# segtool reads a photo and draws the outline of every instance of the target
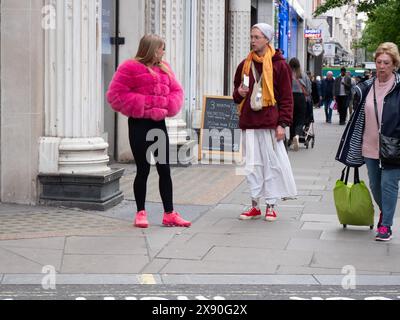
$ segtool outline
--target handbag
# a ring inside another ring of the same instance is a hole
[[[354,183],[348,183],[348,179],[350,170],[350,167],[345,167],[342,172],[341,178],[337,180],[333,191],[334,197],[334,201],[338,218],[341,224],[345,225],[369,226],[373,228],[374,222],[374,209],[370,193],[364,181],[360,181],[359,176],[359,171],[358,167],[354,167]]]
[[[332,100],[331,104],[330,102],[329,108],[333,110],[337,110],[337,105],[336,101]]]
[[[379,129],[379,156],[382,163],[384,164],[391,165],[400,166],[400,139],[393,137],[389,137],[382,134]],[[378,112],[376,95],[375,86],[375,79],[373,83],[374,99],[374,105],[376,118],[378,126],[380,128]]]
[[[262,89],[262,75],[263,74],[259,75],[255,68],[253,63],[251,64],[252,70],[252,71],[255,81],[250,101],[250,105],[252,110],[255,111],[259,111],[263,108]]]

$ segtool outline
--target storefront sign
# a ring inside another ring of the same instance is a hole
[[[322,33],[320,29],[316,30],[317,29],[305,29],[304,32],[304,37],[310,39],[320,39],[322,37]]]

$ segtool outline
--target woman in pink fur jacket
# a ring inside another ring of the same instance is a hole
[[[150,34],[145,36],[141,39],[136,57],[126,61],[120,65],[111,82],[107,94],[107,99],[114,110],[123,114],[128,117],[129,133],[129,138],[132,151],[137,167],[136,177],[134,183],[134,191],[137,208],[134,226],[146,229],[149,225],[145,208],[146,189],[148,176],[150,172],[151,150],[155,149],[153,155],[156,161],[156,166],[159,176],[159,188],[164,208],[163,225],[168,226],[189,227],[191,223],[185,220],[173,209],[173,190],[169,162],[169,139],[165,121],[165,117],[172,117],[179,113],[183,103],[183,89],[168,64],[162,60],[165,50],[165,41],[158,36]]]

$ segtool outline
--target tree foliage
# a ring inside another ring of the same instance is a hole
[[[332,9],[348,5],[352,5],[356,6],[357,11],[366,13],[368,17],[361,41],[354,41],[354,47],[365,48],[370,52],[374,52],[381,42],[393,42],[400,46],[400,29],[399,25],[400,11],[400,0],[327,0],[325,3],[318,7],[314,14],[315,17],[320,15]]]
[[[354,5],[357,7],[357,11],[366,13],[369,16],[374,14],[375,9],[379,6],[389,1],[387,0],[327,0],[326,2],[318,7],[314,13],[314,17],[321,15],[332,9],[340,7],[347,5]]]
[[[379,6],[374,10],[373,14],[367,22],[360,44],[369,51],[375,51],[381,42],[395,42],[400,48],[400,30],[399,26],[400,8],[400,1],[396,0],[389,0]]]

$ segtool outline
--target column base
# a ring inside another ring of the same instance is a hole
[[[119,182],[124,172],[124,169],[114,169],[107,173],[91,174],[40,174],[39,179],[41,186],[41,190],[40,203],[45,205],[78,208],[86,210],[90,210],[105,211],[117,205],[122,201],[124,197],[120,188]]]

